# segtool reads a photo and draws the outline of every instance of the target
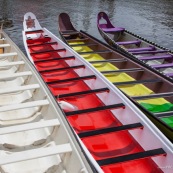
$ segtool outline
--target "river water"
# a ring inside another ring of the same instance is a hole
[[[7,9],[6,10],[8,13],[8,17],[13,18],[13,27],[5,29],[5,30],[16,44],[24,51],[24,48],[22,38],[22,33],[23,25],[22,27],[23,17],[26,12],[32,12],[36,15],[42,26],[46,27],[46,28],[59,37],[58,28],[58,15],[63,12],[65,12],[69,14],[73,23],[77,30],[83,30],[96,37],[101,40],[103,40],[100,35],[97,29],[96,22],[98,12],[103,11],[107,13],[111,20],[114,25],[124,27],[128,30],[137,34],[149,40],[157,43],[162,46],[166,47],[173,50],[173,0],[108,0],[4,0],[4,1],[8,1]],[[3,4],[3,0],[1,0],[0,1],[0,18],[4,9]]]

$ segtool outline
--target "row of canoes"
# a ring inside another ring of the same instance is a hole
[[[173,83],[145,67],[119,52],[112,49],[91,36],[84,32],[78,32],[71,23],[68,15],[63,13],[59,18],[59,26],[62,37],[74,50],[60,40],[46,29],[41,27],[35,16],[31,13],[27,13],[24,17],[24,24],[23,39],[27,54],[32,64],[26,58],[22,53],[2,30],[0,34],[0,87],[0,102],[1,132],[0,173],[70,173],[103,172],[112,173],[117,172],[124,173],[128,172],[141,173],[161,172],[172,173],[173,147],[171,143],[126,96],[127,96],[148,115],[165,134],[171,139],[172,132],[171,129],[172,122],[171,117],[171,91],[163,87],[168,86],[170,89]],[[159,98],[159,105],[156,98]]]
[[[140,64],[124,55],[119,52],[121,51],[116,51],[101,42],[90,35],[82,31],[77,31],[73,26],[68,15],[66,13],[62,13],[59,17],[59,30],[62,37],[64,41],[83,57],[85,60],[89,62],[109,80],[113,85],[117,87],[127,96],[139,107],[143,110],[146,114],[162,131],[167,137],[173,140],[173,83],[167,80],[163,77],[155,73],[146,67]]]
[[[41,27],[34,14],[28,12],[24,17],[24,26],[23,37],[24,43],[28,57],[34,65],[52,93],[58,103],[65,103],[65,107],[62,106],[65,116],[73,130],[85,154],[86,158],[90,164],[93,172],[105,172],[109,173],[118,172],[132,172],[136,173],[163,172],[171,172],[171,167],[173,156],[173,147],[171,143],[131,101],[126,98],[125,94],[141,108],[148,113],[148,115],[163,131],[170,139],[172,134],[170,121],[165,118],[171,117],[171,111],[172,105],[171,100],[165,100],[171,92],[172,81],[167,80],[143,66],[100,42],[86,33],[77,31],[72,25],[68,15],[63,13],[59,18],[59,24],[60,32],[63,38],[73,49],[64,43],[49,31],[45,28]],[[74,172],[83,172],[77,170],[73,165]],[[170,87],[170,91],[164,88],[166,86]],[[160,98],[158,103],[156,98]],[[85,167],[89,168],[86,163]],[[67,170],[65,172],[73,172]]]

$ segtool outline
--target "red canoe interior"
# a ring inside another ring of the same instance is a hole
[[[97,161],[108,158],[116,157],[139,152],[144,151],[142,147],[138,143],[130,134],[128,131],[118,131],[120,132],[115,132],[82,138],[83,143],[84,143],[92,155]],[[45,38],[42,36],[35,40],[27,40],[28,47],[34,62],[41,60],[46,60],[50,59],[50,61],[40,61],[35,64],[37,69],[40,73],[45,82],[68,79],[72,78],[79,77],[73,69],[67,70],[58,71],[44,72],[44,70],[57,69],[61,68],[68,67],[68,65],[65,61],[61,61],[51,60],[51,58],[63,58],[56,52],[49,52],[33,54],[31,53],[52,50],[54,48],[50,45],[40,45],[50,41],[49,37]],[[91,130],[101,129],[109,127],[120,126],[122,125],[115,117],[110,110],[103,110],[95,112],[85,113],[78,115],[68,116],[67,118],[71,125],[77,133],[85,132]],[[104,172],[109,173],[127,173],[131,172],[136,173],[151,173],[162,172],[154,162],[149,158],[134,160],[120,163],[105,165],[107,166],[101,166]],[[78,107],[79,111],[80,110],[104,106],[104,103],[98,98],[96,94],[89,94],[87,95],[66,97],[56,100],[63,100],[68,102]],[[76,92],[90,90],[90,88],[86,85],[84,81],[78,80],[80,81],[48,84],[49,88],[54,95],[58,97],[58,95]]]

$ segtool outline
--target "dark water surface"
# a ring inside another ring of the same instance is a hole
[[[103,11],[107,12],[113,24],[119,26],[124,27],[128,30],[148,39],[149,40],[157,43],[162,46],[166,47],[173,50],[173,0],[4,0],[9,2],[8,9],[9,16],[14,20],[14,26],[5,30],[16,44],[24,51],[23,40],[22,42],[23,17],[26,12],[33,12],[37,17],[41,25],[49,30],[56,35],[59,36],[58,31],[58,16],[61,12],[65,12],[69,14],[74,25],[78,30],[83,30],[96,37],[99,39],[103,40],[98,32],[96,25],[96,21],[98,12]],[[3,6],[3,0],[0,0],[0,16],[2,16]]]

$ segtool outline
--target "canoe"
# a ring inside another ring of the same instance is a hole
[[[146,113],[146,114],[160,129],[170,140],[173,140],[173,86],[172,82],[148,69],[148,68],[134,61],[134,59],[130,59],[124,54],[101,42],[95,38],[88,34],[82,31],[80,32],[73,29],[72,24],[69,17],[66,13],[62,13],[59,17],[59,30],[62,37],[66,42],[70,46],[79,54],[86,60],[89,62],[99,71],[116,87],[117,87],[137,105],[140,109]]]
[[[59,173],[74,173],[78,172],[85,173],[93,172],[87,158],[85,156],[81,151],[79,143],[76,139],[75,135],[69,126],[64,116],[62,111],[40,76],[32,64],[9,37],[2,31],[0,31],[0,122],[1,126],[0,135],[0,173],[50,173],[54,172]]]
[[[121,93],[119,89],[115,87],[100,73],[89,63],[67,45],[45,28],[42,28],[39,24],[34,14],[29,12],[24,15],[24,26],[23,37],[24,43],[28,57],[32,62],[55,97],[59,101],[65,101],[74,106],[77,110],[64,110],[65,116],[76,134],[84,150],[97,172],[102,173],[108,173],[119,172],[123,173],[128,172],[141,173],[158,172],[170,172],[169,169],[164,170],[165,165],[171,165],[173,156],[173,145],[135,105]],[[27,27],[26,19],[30,17],[34,22],[34,27],[31,26]]]
[[[109,18],[106,13],[102,12],[99,12],[97,18],[97,26],[99,31],[101,35],[105,40],[108,44],[121,51],[132,55],[131,57],[137,59],[142,62],[147,64],[149,68],[154,69],[167,77],[171,79],[173,78],[173,53],[172,51],[160,46],[155,43],[149,41],[135,34],[128,31],[124,28],[113,26],[109,19]]]

